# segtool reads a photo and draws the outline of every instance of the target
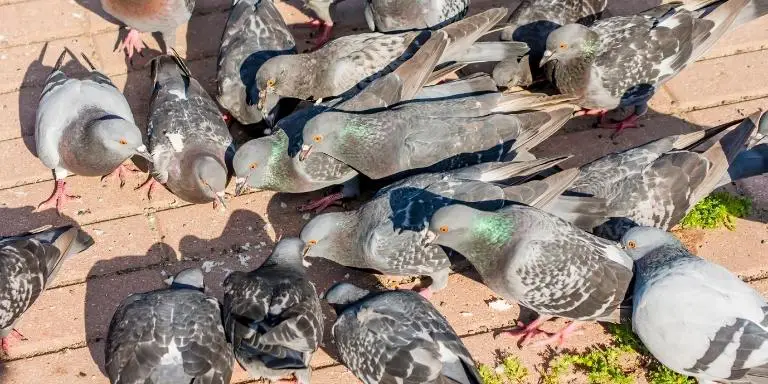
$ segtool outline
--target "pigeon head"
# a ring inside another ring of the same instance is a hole
[[[303,253],[305,249],[305,244],[300,238],[284,238],[277,243],[267,260],[268,263],[300,267],[298,268],[303,269]]]
[[[259,189],[265,189],[272,184],[272,167],[282,159],[288,157],[287,138],[280,130],[275,135],[256,139],[247,142],[237,151],[233,159],[233,167],[236,179],[235,195],[240,195],[250,188]]]
[[[320,215],[314,218],[305,225],[300,234],[301,240],[307,245],[303,253],[304,257],[314,257],[327,259],[346,266],[357,266],[360,262],[350,237],[350,231],[356,224],[356,212],[334,212]]]
[[[93,121],[88,131],[92,134],[91,139],[117,158],[124,160],[135,155],[142,157],[151,162],[152,160],[147,148],[143,142],[141,133],[135,124],[120,117],[113,115],[108,115]]]
[[[199,189],[203,194],[207,198],[218,201],[222,206],[226,207],[226,202],[224,199],[224,190],[226,186],[227,176],[227,169],[215,158],[211,156],[200,156],[194,160],[193,166],[195,181]]]
[[[580,24],[569,24],[555,30],[549,34],[546,44],[546,49],[540,63],[540,67],[552,61],[561,61],[566,62],[576,59],[586,59],[593,56],[599,43],[599,34]]]
[[[341,113],[327,112],[314,117],[308,121],[303,130],[303,136],[301,152],[299,154],[299,161],[305,161],[313,151],[324,153],[328,155],[335,153],[334,147],[342,143],[357,134],[361,136],[369,135],[366,128],[362,126],[358,126],[349,122],[345,123],[339,120],[344,119]]]
[[[178,273],[170,279],[170,289],[193,289],[203,291],[205,287],[204,282],[204,278],[202,270],[199,268],[189,268]]]
[[[264,116],[268,116],[274,109],[277,105],[281,97],[290,97],[300,99],[308,99],[313,96],[311,92],[312,71],[307,70],[303,64],[303,59],[306,55],[281,55],[270,58],[259,69],[256,75],[256,85],[259,92],[258,107]]]
[[[429,233],[433,243],[448,247],[457,251],[469,259],[473,253],[485,253],[491,249],[499,249],[510,239],[514,229],[514,222],[512,218],[497,213],[480,211],[463,205],[452,205],[439,209],[430,220]]]
[[[334,285],[325,292],[324,298],[334,309],[338,313],[343,311],[347,307],[364,298],[370,294],[370,291],[358,287],[349,283],[342,282]]]
[[[621,239],[621,244],[629,256],[635,261],[639,260],[648,254],[663,246],[671,246],[677,248],[683,247],[682,243],[672,234],[660,229],[652,227],[634,227],[627,232]]]

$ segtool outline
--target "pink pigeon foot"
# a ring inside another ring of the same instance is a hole
[[[506,333],[512,336],[522,336],[519,342],[519,345],[524,346],[528,344],[532,339],[540,334],[551,335],[548,333],[540,330],[539,327],[550,318],[545,316],[541,316],[526,326],[523,322],[519,321],[517,323],[518,328],[507,332]]]
[[[150,175],[148,179],[142,184],[136,188],[134,189],[137,190],[141,190],[142,192],[146,190],[146,194],[149,200],[151,200],[153,192],[159,183]]]
[[[340,191],[339,193],[335,193],[325,197],[311,201],[307,204],[301,206],[299,209],[300,212],[304,212],[312,210],[315,210],[315,213],[319,213],[326,209],[334,203],[342,199],[343,195]]]
[[[638,124],[639,116],[634,113],[621,121],[616,123],[606,122],[602,118],[598,126],[599,128],[614,129],[616,130],[611,136],[612,138],[617,136],[622,130],[629,128],[637,128]]]
[[[316,40],[313,50],[316,50],[320,48],[324,45],[330,40],[333,27],[334,24],[331,22],[329,23],[323,23],[321,27],[319,32],[320,34]]]
[[[69,201],[75,201],[79,200],[80,196],[68,195],[67,193],[66,182],[63,180],[56,180],[55,188],[52,194],[49,198],[38,205],[37,212],[47,208],[55,206],[59,215],[61,215],[64,204]]]
[[[231,114],[227,113],[222,113],[222,118],[226,124],[228,124],[232,121],[232,117]]]
[[[603,119],[604,117],[608,112],[608,110],[604,109],[586,109],[586,108],[579,111],[574,114],[575,117],[584,116],[597,116]]]
[[[321,27],[325,24],[322,20],[315,18],[306,23],[298,24],[299,27],[314,28],[319,28]]]
[[[131,59],[134,53],[140,53],[143,49],[145,45],[140,36],[140,32],[134,29],[130,29],[127,35],[121,44],[118,48],[118,50],[124,50],[126,53],[129,59]]]
[[[25,336],[15,329],[13,329],[9,335],[1,339],[0,342],[2,350],[6,355],[10,354],[10,339],[23,340],[27,340]]]
[[[428,300],[431,299],[431,298],[433,294],[432,290],[428,287],[424,288],[422,288],[417,290],[418,294]]]
[[[126,176],[135,173],[140,172],[139,169],[121,164],[121,165],[117,167],[114,171],[109,174],[102,177],[101,181],[104,182],[108,179],[119,180],[120,189],[125,185]]]
[[[550,344],[555,343],[559,346],[563,346],[566,340],[579,329],[583,325],[582,322],[577,321],[573,321],[565,327],[548,338],[535,343],[534,346],[542,346]]]

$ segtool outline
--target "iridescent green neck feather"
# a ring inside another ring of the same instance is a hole
[[[474,237],[486,243],[493,248],[501,248],[511,238],[514,227],[514,223],[512,219],[503,215],[493,214],[479,216],[473,221],[472,232]]]

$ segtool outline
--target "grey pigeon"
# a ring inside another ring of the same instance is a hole
[[[160,32],[167,49],[175,46],[176,38],[175,34],[178,27],[189,20],[195,5],[195,0],[101,0],[102,9],[123,23],[128,29],[128,33],[121,45],[130,59],[134,53],[140,53],[145,46],[140,36],[140,32]]]
[[[311,9],[317,17],[308,24],[311,26],[315,26],[319,28],[319,34],[315,43],[315,48],[318,48],[322,46],[330,40],[332,30],[334,23],[330,10],[331,5],[340,0],[303,0],[305,7]]]
[[[638,225],[669,229],[676,225],[695,204],[722,184],[722,180],[729,172],[730,164],[734,163],[734,172],[741,167],[734,160],[744,148],[757,126],[768,126],[768,116],[756,113],[738,124],[736,128],[701,154],[688,148],[707,137],[707,132],[703,131],[666,137],[622,152],[605,156],[581,167],[579,177],[570,190],[578,193],[606,199],[611,217],[589,225],[593,233],[618,242],[629,228]]]
[[[309,53],[294,55],[281,55],[268,60],[257,72],[257,86],[262,94],[260,99],[278,96],[317,100],[340,95],[362,82],[387,74],[401,62],[408,59],[434,32],[427,31],[395,34],[370,33],[346,36],[332,41],[319,50]],[[521,56],[529,50],[524,43],[512,42],[498,42],[476,43],[477,39],[488,33],[506,14],[507,10],[503,8],[494,8],[439,29],[448,35],[448,45],[438,62],[443,64],[494,61]]]
[[[348,283],[339,283],[328,290],[324,296],[337,312],[337,319],[332,329],[334,339],[343,362],[364,384],[389,383],[417,384],[479,384],[483,382],[468,351],[445,318],[427,301],[414,292],[398,291],[370,292]]]
[[[259,92],[255,84],[257,71],[266,60],[277,55],[297,53],[294,40],[284,20],[276,8],[272,0],[237,0],[233,4],[221,42],[218,64],[218,103],[242,124],[255,124],[265,120],[270,127],[279,119],[280,115],[290,113],[293,106],[289,101],[282,101],[275,98],[270,99],[274,105],[262,107],[268,112],[268,116],[262,116],[260,105]]]
[[[720,181],[719,185],[724,185],[736,181],[768,173],[768,117],[764,113],[752,115],[746,123],[752,122],[757,125],[756,129],[746,146],[745,150],[739,153],[733,161],[729,163],[728,174]]]
[[[256,379],[264,378],[274,381],[283,376],[294,374],[300,384],[309,384],[311,372],[310,361],[323,338],[323,326],[322,311],[314,285],[307,279],[302,254],[305,244],[297,238],[286,238],[277,243],[272,253],[262,266],[249,273],[233,272],[224,281],[225,294],[223,302],[224,323],[225,331],[234,348],[235,356],[240,364]]]
[[[224,192],[228,177],[226,162],[227,151],[231,151],[232,138],[216,104],[192,75],[184,62],[174,51],[174,55],[162,55],[152,60],[152,75],[154,89],[151,101],[148,129],[149,145],[153,160],[152,175],[145,185],[149,190],[150,198],[155,181],[162,184],[178,197],[192,203],[205,203],[214,201],[214,205],[220,204],[226,206]]]
[[[105,369],[111,384],[168,383],[211,384],[228,384],[232,375],[233,353],[226,339],[221,321],[220,305],[216,299],[205,294],[203,273],[198,267],[179,272],[173,279],[169,288],[131,295],[123,301],[117,309],[110,324],[105,346]]]
[[[663,364],[678,373],[698,379],[698,383],[768,383],[768,303],[758,292],[725,268],[691,254],[678,239],[668,232],[656,228],[638,227],[628,231],[621,242],[635,262],[636,277],[633,300],[632,327],[647,349]]]
[[[552,160],[537,160],[526,162],[487,163],[443,173],[426,173],[410,177],[382,189],[368,202],[355,211],[322,214],[309,221],[302,230],[301,239],[309,245],[305,256],[324,258],[348,267],[377,270],[385,274],[397,276],[412,275],[429,275],[433,283],[421,291],[425,298],[447,286],[451,263],[445,251],[437,245],[426,243],[428,223],[434,213],[442,207],[459,202],[487,210],[496,210],[508,205],[513,201],[543,206],[564,191],[576,177],[577,171],[567,174],[558,174],[542,181],[536,181],[517,186],[510,186],[492,183],[525,174],[530,175],[566,159],[564,157]]]
[[[2,341],[2,350],[7,354],[10,348],[9,337],[13,335],[20,336],[19,332],[14,329],[24,312],[30,308],[54,278],[65,259],[88,248],[94,243],[92,238],[85,232],[72,226],[66,226],[42,231],[37,231],[16,236],[0,238],[0,337]]]
[[[649,13],[634,16],[614,17],[595,22],[589,27],[578,24],[568,24],[552,32],[547,39],[546,50],[540,64],[553,63],[547,73],[561,93],[573,95],[579,98],[576,103],[586,110],[582,114],[600,114],[600,127],[616,129],[616,133],[626,128],[637,127],[637,118],[647,112],[647,103],[653,95],[655,90],[709,50],[712,46],[732,25],[749,0],[729,0],[701,18],[696,14],[681,8],[672,9],[660,16]],[[633,112],[621,122],[613,123],[606,121],[606,112],[619,107]]]
[[[95,69],[87,57],[83,55],[92,70],[84,79],[72,79],[60,69],[65,56],[69,51],[65,49],[57,61],[52,72],[47,79],[40,98],[36,119],[35,136],[37,155],[44,165],[53,170],[56,186],[50,198],[39,205],[38,210],[53,204],[60,213],[65,202],[76,197],[67,195],[65,178],[71,173],[87,176],[103,176],[111,173],[119,178],[122,186],[127,168],[121,164],[136,154],[151,161],[140,131],[135,124],[131,110],[125,98],[107,76]]]
[[[486,212],[458,204],[442,208],[433,215],[429,225],[435,244],[447,247],[460,253],[474,266],[487,286],[502,297],[519,302],[523,306],[540,314],[539,318],[512,334],[523,334],[522,344],[540,332],[538,327],[553,316],[575,320],[546,341],[562,343],[585,321],[611,319],[623,300],[632,277],[632,259],[615,243],[590,234],[555,216],[535,208],[523,205],[510,205],[494,212]]]
[[[533,67],[529,67],[531,72],[538,75],[541,71],[537,70],[546,48],[547,38],[551,32],[564,25],[575,23],[588,25],[600,18],[607,5],[608,0],[524,0],[511,14],[507,21],[508,27],[502,31],[501,40],[526,42],[530,49],[528,56],[530,63]],[[501,71],[500,66],[512,64],[505,60],[494,71]],[[495,74],[494,79],[499,79]]]
[[[424,1],[402,0],[367,0],[365,7],[365,17],[371,31],[386,32],[398,32],[438,28],[462,19],[467,13],[470,0],[428,0]]]

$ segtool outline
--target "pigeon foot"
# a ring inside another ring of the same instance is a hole
[[[417,290],[418,294],[428,300],[432,298],[433,293],[429,286],[425,288],[422,288]]]
[[[22,341],[28,339],[16,329],[12,329],[11,333],[7,336],[2,338],[0,342],[2,350],[6,356],[10,355],[10,339],[14,339]]]
[[[562,329],[550,337],[546,339],[540,341],[533,344],[534,347],[542,346],[550,344],[555,343],[559,346],[563,346],[568,338],[579,330],[584,323],[577,321],[573,321]]]
[[[323,23],[320,28],[319,35],[315,42],[315,45],[312,50],[318,50],[330,40],[331,36],[332,29],[334,24],[332,23]]]
[[[512,336],[522,336],[518,343],[520,346],[524,346],[528,344],[532,339],[540,334],[545,334],[549,336],[550,334],[539,329],[540,326],[550,318],[545,316],[541,316],[527,325],[520,321],[516,322],[518,328],[507,332],[506,333]]]
[[[302,205],[299,209],[300,212],[304,212],[308,211],[315,210],[315,213],[319,213],[327,208],[344,197],[342,192],[338,192],[316,200],[310,201],[308,204]]]
[[[585,116],[597,116],[601,118],[601,121],[604,117],[608,112],[608,110],[604,109],[586,109],[586,108],[574,113],[574,117]]]
[[[619,122],[615,122],[613,123],[605,122],[603,118],[598,125],[598,128],[614,129],[615,131],[611,136],[611,138],[618,136],[619,133],[625,129],[630,128],[638,128],[639,115],[633,114]]]
[[[125,185],[126,175],[130,175],[134,173],[141,172],[138,168],[133,167],[129,167],[123,164],[119,165],[114,171],[107,175],[106,175],[101,178],[102,183],[109,179],[115,180],[119,180],[119,185],[121,189]]]
[[[148,199],[150,200],[152,199],[152,195],[155,189],[159,183],[150,175],[148,179],[134,190],[141,190],[143,193],[146,189],[146,194]]]
[[[59,215],[63,214],[62,213],[62,209],[65,203],[69,201],[76,201],[80,199],[80,196],[68,195],[67,193],[66,182],[63,180],[56,180],[55,188],[52,194],[49,198],[38,205],[37,211],[39,211],[55,206]]]
[[[133,29],[129,29],[128,34],[120,45],[117,50],[124,50],[127,55],[130,60],[134,53],[140,53],[143,49],[145,45],[140,36],[140,31]]]

